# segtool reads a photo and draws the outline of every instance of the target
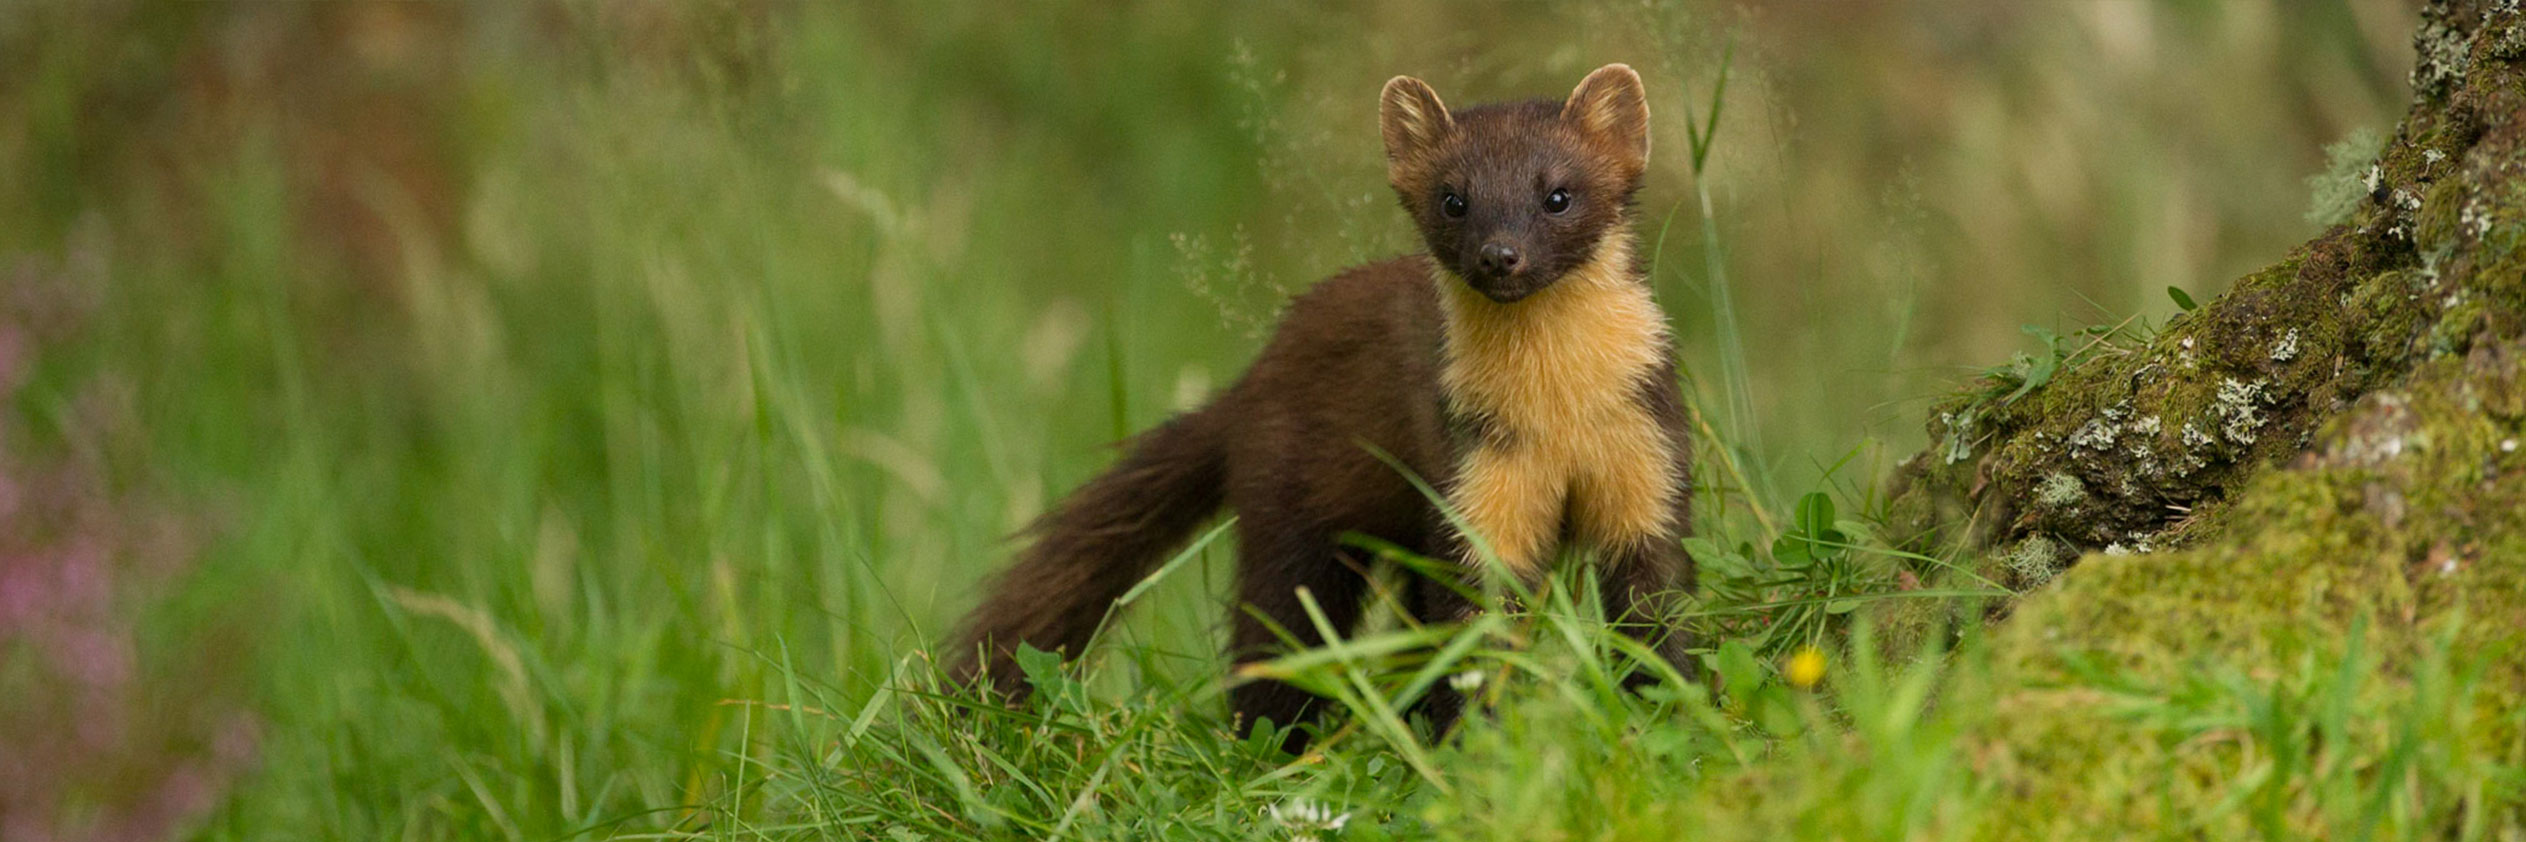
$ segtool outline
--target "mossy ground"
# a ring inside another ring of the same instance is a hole
[[[2526,707],[2526,502],[2525,348],[2508,342],[2425,364],[2397,388],[2372,394],[2328,425],[2306,457],[2256,478],[2230,500],[2227,528],[2189,548],[2161,553],[2091,557],[2046,590],[2025,600],[1995,639],[2001,695],[1988,742],[2013,785],[2008,791],[2060,827],[2102,838],[2166,825],[2174,818],[2144,802],[2214,803],[2213,792],[2270,760],[2251,729],[2186,733],[2173,722],[2128,713],[2133,700],[2170,700],[2242,676],[2287,682],[2313,668],[2367,673],[2381,694],[2407,704],[2423,692],[2455,693],[2456,718],[2404,727],[2446,728],[2466,736],[2444,744],[2483,748],[2480,756],[2430,758],[2407,771],[2431,776],[2490,762],[2515,763]],[[2293,834],[2320,835],[2332,804],[2317,788],[2261,795],[2287,804],[2280,826]],[[2449,800],[2423,808],[2450,830],[2490,816],[2519,822],[2519,803],[2471,801],[2449,792]],[[2453,687],[2433,687],[2415,674],[2440,669],[2449,645],[2474,656],[2472,680]],[[2383,721],[2360,723],[2381,748],[2396,739]],[[2243,832],[2262,819],[2242,810],[2225,821]],[[2159,783],[2168,778],[2200,799],[2169,795]],[[2363,767],[2344,774],[2375,775],[2379,767]]]

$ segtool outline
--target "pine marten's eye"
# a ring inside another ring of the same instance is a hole
[[[1445,215],[1451,218],[1460,218],[1466,215],[1469,208],[1468,204],[1464,198],[1452,191],[1443,191],[1441,201],[1442,209]]]
[[[1571,196],[1567,190],[1557,188],[1545,197],[1543,206],[1548,213],[1559,214],[1568,210],[1571,204]]]

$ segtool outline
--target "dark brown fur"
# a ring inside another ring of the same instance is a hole
[[[1117,466],[1064,499],[1030,529],[1033,541],[968,618],[958,636],[954,674],[1016,696],[1026,688],[1010,657],[1019,643],[1078,656],[1116,600],[1223,505],[1236,511],[1240,560],[1230,648],[1239,663],[1266,657],[1282,647],[1266,618],[1310,646],[1322,642],[1295,595],[1307,589],[1337,629],[1350,629],[1364,609],[1369,559],[1340,543],[1347,532],[1374,537],[1430,557],[1465,559],[1461,543],[1411,480],[1375,455],[1380,450],[1437,488],[1451,488],[1462,458],[1475,449],[1508,449],[1547,431],[1519,431],[1446,393],[1447,325],[1439,283],[1465,283],[1495,300],[1514,301],[1542,290],[1588,259],[1602,238],[1628,233],[1628,209],[1646,161],[1646,115],[1589,102],[1620,136],[1609,138],[1564,115],[1604,89],[1598,73],[1571,100],[1484,107],[1448,114],[1423,84],[1402,78],[1388,86],[1386,133],[1395,188],[1436,256],[1403,257],[1347,270],[1298,297],[1253,366],[1216,401],[1136,437]],[[1671,534],[1605,551],[1600,576],[1608,614],[1682,664],[1682,637],[1670,632],[1652,598],[1690,585],[1691,565],[1680,549],[1688,495],[1677,495]],[[1674,368],[1660,339],[1659,362],[1626,388],[1670,441],[1680,482],[1687,433]],[[1264,718],[1286,726],[1310,718],[1316,699],[1287,684],[1253,680],[1230,690],[1232,708],[1248,728]],[[1440,583],[1415,582],[1407,606],[1426,620],[1456,619],[1473,607]],[[1511,273],[1474,270],[1483,243],[1513,243],[1523,265]],[[1518,211],[1556,186],[1576,194],[1563,214]],[[1470,212],[1452,217],[1439,207],[1441,189],[1459,191],[1472,201]],[[1443,728],[1460,703],[1444,692],[1425,707]],[[1396,97],[1419,98],[1408,111],[1437,121],[1397,126]],[[1638,101],[1638,78],[1621,68],[1629,100]]]

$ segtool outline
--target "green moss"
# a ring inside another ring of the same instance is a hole
[[[2455,247],[2460,233],[2458,224],[2462,208],[2470,196],[2466,180],[2449,178],[2441,180],[2429,187],[2416,212],[2413,242],[2424,255],[2445,253]]]
[[[2234,528],[2217,539],[2177,553],[2091,558],[2051,592],[2025,602],[2019,616],[2038,618],[2043,649],[2106,650],[2184,659],[2213,655],[2259,658],[2288,657],[2302,639],[2332,640],[2360,612],[2419,623],[2456,605],[2467,592],[2489,596],[2467,622],[2512,638],[2526,632],[2526,591],[2502,587],[2526,572],[2526,554],[2476,551],[2526,541],[2526,407],[2526,342],[2508,341],[2426,364],[2408,382],[2373,395],[2329,425],[2298,465],[2257,478],[2229,509]],[[2024,661],[2045,657],[2030,648]]]
[[[2312,641],[2331,641],[2360,609],[2409,611],[2411,601],[2392,560],[2355,551],[2364,529],[2345,517],[2356,517],[2361,497],[2356,480],[2326,476],[2322,482],[2299,481],[2264,490],[2242,508],[2243,519],[2276,518],[2285,528],[2258,531],[2243,541],[2223,541],[2171,553],[2090,557],[2047,592],[2022,602],[2008,639],[2014,659],[2025,668],[2058,672],[2066,661],[2107,655],[2124,667],[2169,668],[2200,658],[2266,659],[2298,655]]]

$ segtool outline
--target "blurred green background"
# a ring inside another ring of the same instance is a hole
[[[539,838],[673,826],[764,754],[759,706],[787,665],[862,699],[966,606],[1017,526],[1105,463],[1110,443],[1233,379],[1288,295],[1340,267],[1415,246],[1383,180],[1373,97],[1389,75],[1421,75],[1453,103],[1564,94],[1588,68],[1625,60],[1647,77],[1658,137],[1640,215],[1692,386],[1727,447],[1747,452],[1757,501],[1839,480],[1856,495],[1920,442],[1918,411],[1963,374],[2032,347],[2021,325],[2061,328],[2171,314],[2170,284],[2204,297],[2313,234],[2304,179],[2324,168],[2323,145],[2400,115],[2413,11],[2402,0],[2211,0],[1221,4],[1045,3],[9,4],[0,15],[0,638],[0,838]],[[1127,623],[1120,639],[1171,653],[1177,677],[1210,676],[1222,552]],[[1703,182],[1687,162],[1686,115],[1709,107],[1726,56],[1726,104]],[[1719,259],[1711,262],[1695,188],[1709,189]]]

